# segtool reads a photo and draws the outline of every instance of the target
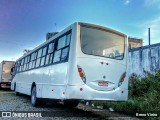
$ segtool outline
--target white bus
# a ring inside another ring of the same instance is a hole
[[[80,100],[95,100],[118,101],[126,101],[128,98],[128,80],[126,76],[128,44],[127,36],[124,34],[114,30],[104,27],[96,25],[86,23],[76,22],[54,36],[45,42],[17,60],[14,69],[14,77],[11,84],[11,89],[15,91],[16,94],[21,93],[26,94],[31,96],[31,103],[34,107],[40,104],[43,97],[44,98],[58,100],[63,100],[65,105],[74,106],[78,105]]]

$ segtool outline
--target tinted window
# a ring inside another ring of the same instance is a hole
[[[50,65],[52,63],[53,55],[54,54],[50,54],[49,63]]]
[[[28,61],[28,57],[25,57],[25,63],[29,62]]]
[[[34,60],[36,57],[36,53],[32,53],[31,58],[31,60]]]
[[[36,67],[35,66],[35,61],[32,61],[32,68]]]
[[[21,64],[22,66],[24,63],[24,59],[22,59]]]
[[[30,62],[29,65],[29,69],[33,68],[32,67],[32,62]]]
[[[43,51],[42,56],[45,56],[47,51],[47,47],[46,47],[42,49],[44,50]]]
[[[30,54],[28,57],[28,62],[30,62]]]
[[[41,62],[40,66],[43,66],[45,62],[45,57],[43,57],[41,58]]]
[[[26,70],[26,64],[24,64],[23,69],[23,71]]]
[[[54,43],[50,43],[49,45],[48,52],[49,53],[53,52],[54,48]]]
[[[42,53],[42,49],[41,49],[37,51],[39,52],[38,53],[37,58],[41,57]]]
[[[48,54],[46,58],[46,60],[45,64],[48,64],[49,62],[49,58],[50,54]]]
[[[53,62],[57,62],[60,61],[61,50],[55,52]]]
[[[36,61],[36,67],[39,67],[40,63],[40,59],[39,57]]]
[[[63,49],[62,52],[61,60],[66,60],[67,56],[68,56],[69,48],[68,46],[67,48]]]
[[[57,49],[61,49],[61,48],[65,47],[66,43],[66,35],[62,37],[58,40],[58,45]]]
[[[67,35],[66,46],[70,44],[71,36],[71,34],[69,34]]]
[[[114,59],[122,59],[124,54],[124,40],[125,40],[124,36],[107,31],[102,30],[94,28],[82,27],[81,28],[81,48],[83,52],[83,53],[91,55],[101,56]]]

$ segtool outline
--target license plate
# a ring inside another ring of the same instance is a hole
[[[102,82],[98,82],[98,85],[101,86],[108,86],[108,82],[104,81]]]

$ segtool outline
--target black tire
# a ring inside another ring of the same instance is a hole
[[[16,91],[16,84],[15,82],[14,87],[15,95],[18,96],[20,95],[20,93]]]
[[[65,100],[64,103],[65,106],[68,107],[75,107],[79,104],[79,100]]]
[[[31,94],[31,102],[32,106],[37,107],[40,105],[40,99],[37,98],[36,86],[35,85],[32,89]]]

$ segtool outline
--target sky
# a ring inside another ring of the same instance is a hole
[[[151,44],[160,43],[160,0],[0,0],[0,62],[3,60],[16,60],[23,55],[24,49],[32,49],[44,42],[46,38],[46,33],[56,31],[60,32],[68,26],[75,22],[79,21],[89,23],[96,24],[114,29],[128,35],[129,36],[143,39],[144,45],[148,45],[148,29],[150,26],[151,32]]]

